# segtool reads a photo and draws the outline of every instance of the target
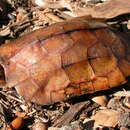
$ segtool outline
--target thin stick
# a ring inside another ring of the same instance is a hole
[[[14,96],[7,94],[1,91],[0,92],[0,93],[8,98],[12,99],[20,103],[23,103],[23,101],[14,97]]]

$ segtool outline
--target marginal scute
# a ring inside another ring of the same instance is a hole
[[[67,98],[70,98],[76,96],[80,96],[81,95],[81,91],[79,86],[78,88],[76,84],[75,86],[68,86],[65,90],[65,94]]]
[[[120,84],[126,83],[126,82],[125,78],[123,74],[117,66],[116,68],[112,69],[114,70],[107,74],[109,75],[107,75],[108,79],[110,88],[114,86],[118,86]]]
[[[30,78],[29,78],[25,80],[16,85],[15,86],[15,87],[17,91],[21,96],[26,97],[24,98],[28,101],[32,100],[33,97],[35,92],[37,91],[35,90],[39,90],[37,89],[41,86],[39,86]]]
[[[111,57],[113,55],[112,52],[109,47],[104,45],[102,42],[98,41],[98,43],[94,45],[89,48],[88,49],[88,57],[96,58],[107,57]]]
[[[113,43],[111,47],[112,50],[115,56],[119,59],[124,59],[126,56],[126,49],[122,42],[121,43],[120,39],[116,39]]]
[[[40,103],[45,102],[46,104],[50,104],[48,103],[50,102],[54,101],[52,102],[56,101],[54,100],[59,101],[61,97],[62,100],[65,100],[66,98],[63,90],[67,88],[66,87],[70,84],[70,82],[65,72],[63,71],[65,70],[60,69],[50,72],[50,75],[48,76],[48,80],[47,78],[45,85],[44,83],[42,84],[41,85],[35,92],[33,96],[33,101],[37,102],[38,100]],[[41,98],[38,98],[39,97]]]
[[[92,93],[94,93],[95,92],[94,87],[92,81],[88,81],[84,82],[81,82],[79,85],[81,92],[81,94]]]
[[[93,85],[93,86],[95,89],[95,91],[105,90],[109,89],[109,83],[107,78],[105,77],[98,77],[92,81]]]
[[[117,37],[114,32],[113,33],[110,29],[104,28],[106,29],[99,28],[101,29],[94,30],[94,32],[92,33],[94,33],[96,38],[97,38],[99,42],[101,42],[106,45],[109,46],[113,45],[114,41],[118,38]]]
[[[93,31],[91,30],[86,30],[88,29],[84,30],[81,30],[72,32],[70,35],[73,40],[75,43],[79,43],[83,44],[88,48],[92,46],[97,42],[98,42],[98,40],[93,33]]]
[[[127,60],[121,59],[123,60],[119,60],[118,65],[121,71],[125,77],[129,76],[130,74],[130,62],[127,61]]]
[[[62,100],[66,100],[67,98],[65,92],[65,90],[58,90],[60,91],[55,91],[51,92],[51,101],[52,103],[57,102]]]
[[[76,29],[77,31],[80,27],[80,29],[84,29],[91,26],[89,26],[89,25],[84,22],[80,22],[79,20],[75,21],[77,20],[72,21],[74,20],[66,22],[63,26],[65,32],[69,30],[73,31],[74,30]]]

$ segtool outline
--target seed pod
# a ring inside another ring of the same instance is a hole
[[[18,117],[12,121],[7,129],[8,130],[19,130],[23,127],[24,119],[22,117]]]

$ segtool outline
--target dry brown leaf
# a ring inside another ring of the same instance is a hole
[[[93,120],[95,120],[94,127],[95,128],[99,126],[114,127],[117,125],[119,118],[120,113],[117,111],[111,109],[107,109],[105,110],[99,110],[95,115],[90,118]]]
[[[95,7],[91,8],[77,8],[73,11],[78,15],[76,16],[91,15],[94,17],[103,18],[111,18],[124,14],[130,13],[130,0],[112,0],[102,3],[96,5]]]
[[[103,95],[99,96],[97,96],[92,98],[93,101],[102,106],[106,106],[108,102],[107,96]]]

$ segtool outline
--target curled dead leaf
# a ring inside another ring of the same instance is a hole
[[[111,109],[107,109],[105,110],[99,110],[95,115],[90,118],[93,120],[95,120],[94,127],[95,128],[101,126],[111,127],[115,127],[118,123],[120,113],[117,111]]]
[[[102,96],[97,96],[92,98],[93,101],[102,106],[106,106],[108,102],[108,100],[106,96],[104,95],[100,95]]]
[[[123,103],[126,107],[130,109],[130,97],[126,97],[123,102]]]

